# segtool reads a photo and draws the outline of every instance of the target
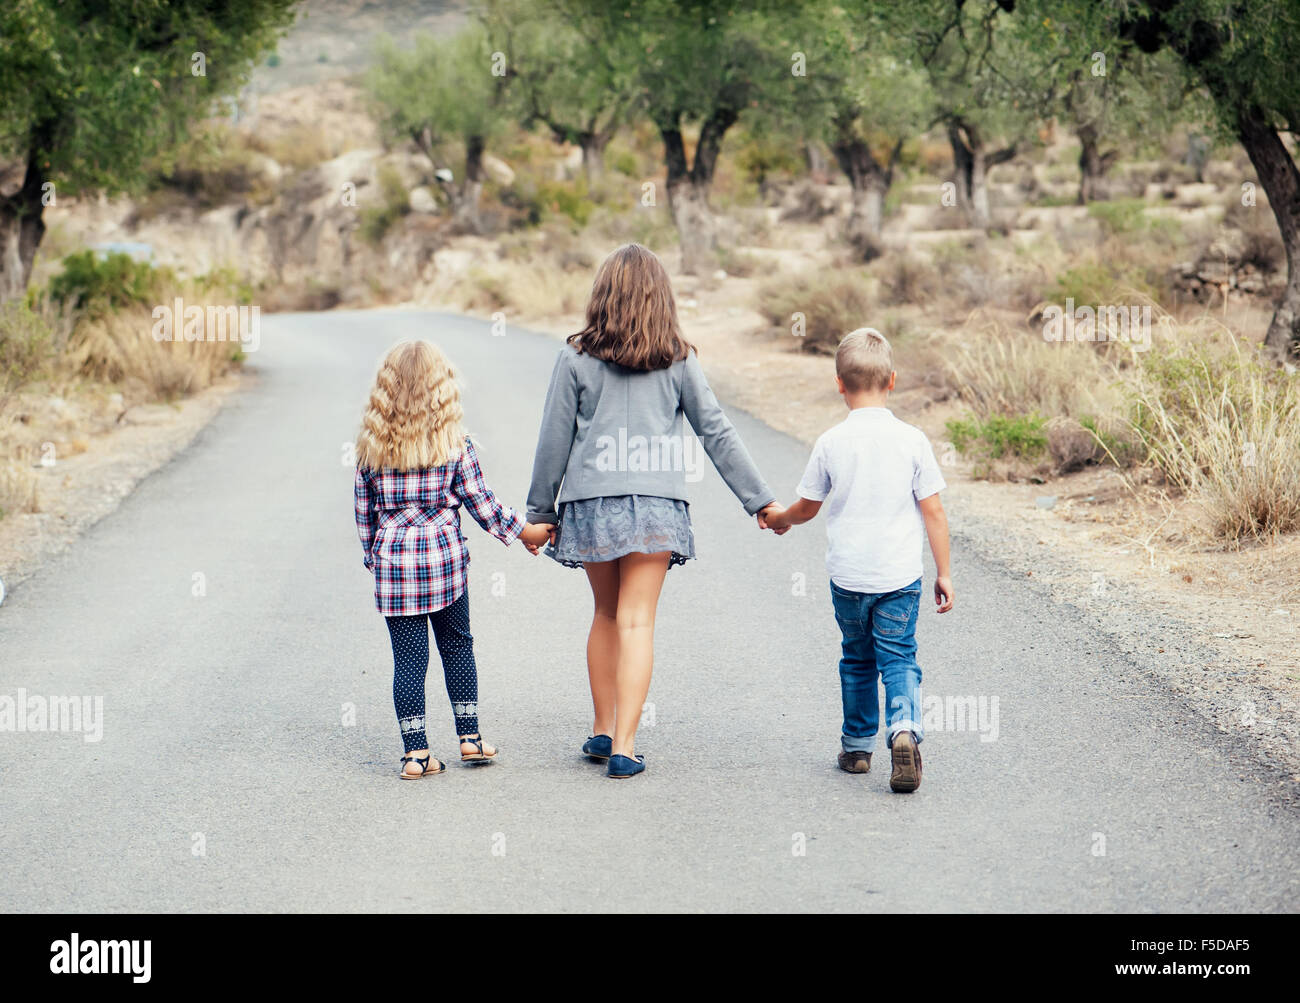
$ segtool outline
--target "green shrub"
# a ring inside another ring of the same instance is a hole
[[[1133,267],[1118,267],[1100,260],[1083,263],[1060,273],[1045,297],[1048,302],[1064,304],[1067,299],[1072,299],[1076,305],[1095,306],[1127,301],[1136,293],[1154,300],[1158,298],[1158,292],[1149,281],[1144,271]]]
[[[742,132],[732,139],[738,147],[733,154],[735,164],[751,184],[758,185],[775,175],[789,177],[798,176],[805,172],[806,167],[801,146],[793,143],[783,134],[767,132]]]
[[[170,269],[158,268],[147,262],[137,262],[128,254],[117,252],[100,255],[92,249],[63,258],[64,271],[50,280],[49,289],[51,300],[98,315],[135,305],[153,304],[160,298],[162,286],[176,280]]]
[[[637,156],[633,151],[625,149],[606,154],[609,167],[616,172],[629,177],[637,177],[639,173]]]
[[[1027,460],[1039,459],[1047,449],[1046,419],[1036,414],[1017,416],[995,415],[983,419],[974,416],[947,421],[946,427],[950,441],[958,452],[983,460],[1011,457]]]
[[[554,220],[563,220],[572,227],[578,229],[585,227],[590,221],[597,204],[583,179],[571,182],[546,180],[520,175],[512,187],[499,192],[498,196],[503,205],[518,212],[524,226],[538,226]]]
[[[1098,220],[1107,235],[1120,235],[1134,233],[1148,228],[1150,221],[1145,215],[1146,203],[1141,199],[1122,199],[1111,201],[1098,201],[1088,204],[1088,215]]]

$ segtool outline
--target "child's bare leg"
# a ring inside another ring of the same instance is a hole
[[[619,639],[616,619],[619,597],[619,570],[617,561],[584,563],[594,599],[593,619],[587,645],[587,663],[594,710],[593,735],[613,736],[617,693],[616,686]]]
[[[629,554],[619,559],[619,586],[616,618],[618,637],[617,710],[613,740],[613,754],[633,756],[636,731],[651,681],[653,662],[653,636],[658,599],[669,564],[669,552],[654,554]]]

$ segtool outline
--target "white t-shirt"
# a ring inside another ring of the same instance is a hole
[[[824,433],[817,441],[796,493],[811,501],[824,501],[828,540],[826,563],[831,580],[843,589],[864,593],[886,593],[905,587],[921,577],[924,525],[918,502],[946,488],[929,441],[921,430],[897,419],[887,407],[869,407],[852,410],[845,421]]]

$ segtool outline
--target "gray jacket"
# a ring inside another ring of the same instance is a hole
[[[545,403],[527,502],[527,521],[534,523],[556,523],[559,504],[592,497],[638,494],[685,500],[688,473],[694,479],[692,443],[683,434],[684,415],[716,468],[750,516],[775,500],[729,419],[719,405],[693,352],[667,369],[637,372],[578,352],[566,344],[556,361]]]

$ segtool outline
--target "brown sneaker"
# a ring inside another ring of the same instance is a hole
[[[891,747],[892,771],[890,781],[891,791],[899,793],[908,793],[916,791],[920,787],[922,776],[922,762],[918,744],[912,732],[906,731],[896,734]]]
[[[838,756],[838,767],[845,772],[864,774],[869,772],[872,753],[860,751],[841,751]]]

